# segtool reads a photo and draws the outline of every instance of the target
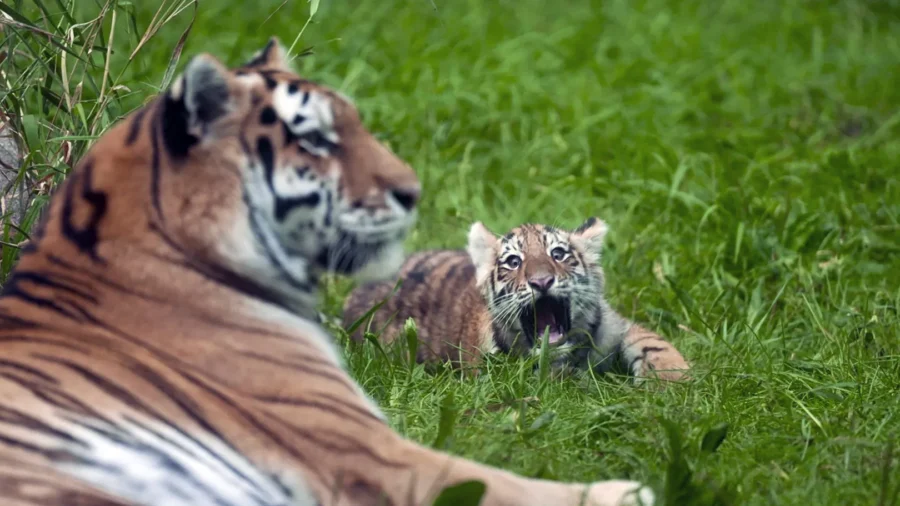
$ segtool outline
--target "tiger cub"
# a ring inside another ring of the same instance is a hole
[[[538,224],[523,224],[499,238],[478,221],[470,228],[467,250],[435,250],[419,252],[406,259],[398,275],[402,282],[395,293],[396,279],[362,285],[352,292],[344,306],[344,325],[347,329],[380,301],[385,300],[382,306],[372,313],[370,330],[382,330],[382,339],[390,343],[399,336],[407,319],[414,318],[420,343],[417,359],[421,362],[448,360],[460,364],[475,364],[482,355],[499,352],[526,355],[538,352],[545,332],[551,349],[552,365],[555,370],[595,368],[599,373],[616,369],[632,374],[638,381],[652,375],[667,380],[685,379],[689,366],[676,348],[657,334],[623,317],[612,308],[604,296],[605,278],[600,262],[601,249],[608,227],[603,220],[591,218],[573,232]],[[368,322],[364,322],[352,335],[359,341]]]

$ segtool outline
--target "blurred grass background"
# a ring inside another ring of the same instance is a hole
[[[521,473],[575,480],[629,477],[655,483],[666,504],[738,504],[899,505],[900,463],[888,444],[900,434],[900,182],[900,2],[868,0],[775,2],[675,0],[571,0],[565,3],[523,0],[322,1],[308,26],[311,4],[303,0],[249,2],[4,0],[0,7],[0,119],[24,156],[3,190],[1,282],[48,196],[96,135],[162,88],[188,56],[207,50],[232,65],[245,60],[274,34],[293,47],[300,72],[354,97],[368,126],[417,169],[425,188],[420,221],[409,248],[462,247],[469,223],[479,219],[499,233],[526,220],[574,227],[590,214],[603,217],[612,227],[604,259],[611,299],[619,310],[671,338],[699,371],[696,383],[659,392],[632,387],[621,378],[581,378],[543,383],[520,361],[492,360],[488,373],[474,380],[446,371],[432,375],[369,347],[347,347],[352,372],[408,437]],[[336,315],[349,283],[327,284],[324,310]],[[702,439],[713,440],[727,424],[727,437],[716,452],[703,451]],[[24,209],[15,209],[13,194],[28,199]]]

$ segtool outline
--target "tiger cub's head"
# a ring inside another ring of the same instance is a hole
[[[413,170],[363,127],[358,111],[350,100],[330,88],[298,76],[289,66],[279,42],[273,38],[250,62],[231,70],[206,53],[192,58],[167,91],[98,140],[67,182],[66,195],[57,201],[47,230],[63,232],[57,236],[90,258],[103,263],[123,250],[106,246],[155,240],[180,253],[214,277],[291,307],[308,309],[318,272],[333,271],[373,280],[392,275],[403,261],[402,242],[415,221],[420,184]]]
[[[557,354],[584,348],[590,343],[590,333],[599,323],[604,286],[604,277],[599,261],[607,226],[601,219],[591,218],[572,232],[541,224],[523,224],[503,236],[497,236],[479,222],[471,227],[468,239],[468,252],[476,268],[477,286],[484,296],[492,318],[494,333],[498,346],[507,350],[530,351],[539,346],[544,333],[549,332],[549,342]]]

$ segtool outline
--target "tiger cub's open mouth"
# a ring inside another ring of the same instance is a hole
[[[523,310],[520,322],[525,334],[532,346],[538,345],[543,337],[543,333],[549,329],[549,343],[553,345],[562,344],[571,328],[570,304],[569,299],[544,296],[529,304]]]

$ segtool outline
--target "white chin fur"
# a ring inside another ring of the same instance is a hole
[[[359,282],[364,283],[369,282],[386,280],[396,274],[400,268],[404,260],[404,255],[403,244],[400,242],[383,247],[377,255],[369,260],[364,267],[353,273],[352,277]]]

